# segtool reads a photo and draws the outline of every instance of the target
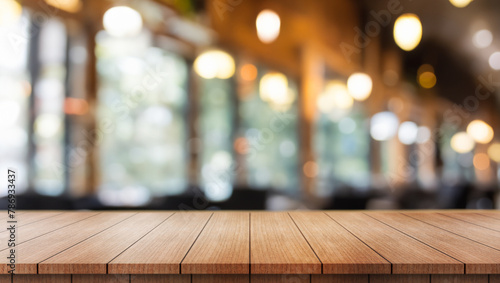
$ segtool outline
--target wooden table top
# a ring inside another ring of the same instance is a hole
[[[366,211],[348,212],[326,211],[252,212],[176,212],[172,211],[152,212],[44,211],[17,211],[16,274],[377,274],[500,274],[500,211]],[[10,251],[7,242],[10,235],[7,231],[1,231],[0,257],[5,263]],[[0,273],[7,274],[9,268],[3,263],[0,267]],[[7,212],[0,216],[1,221],[7,222]]]

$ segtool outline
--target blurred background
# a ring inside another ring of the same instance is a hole
[[[500,208],[500,139],[497,133],[500,129],[500,1],[490,0],[355,0],[309,1],[285,0],[0,0],[0,172],[16,169],[18,209],[268,209],[363,209]]]

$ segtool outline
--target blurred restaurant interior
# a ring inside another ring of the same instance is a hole
[[[16,169],[18,209],[164,209],[181,210],[252,209],[280,210],[303,209],[500,209],[500,1],[490,0],[328,0],[0,0],[0,167],[3,173],[9,168]]]

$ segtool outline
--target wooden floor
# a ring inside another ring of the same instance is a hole
[[[16,213],[17,224],[15,276],[10,276],[7,261],[11,249],[7,245],[10,235],[9,231],[0,232],[0,256],[4,264],[0,265],[0,282],[174,282],[178,283],[197,282],[316,282],[390,283],[395,282],[451,282],[500,283],[500,211],[439,211],[343,212],[318,211],[270,212],[70,212],[53,211],[46,212],[22,211]],[[0,218],[7,225],[7,213],[3,212]]]

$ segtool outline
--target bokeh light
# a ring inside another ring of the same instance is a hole
[[[408,13],[402,15],[397,18],[394,25],[394,29],[393,33],[396,44],[402,49],[406,51],[410,51],[417,47],[420,42],[422,35],[422,26],[419,17],[414,14]]]
[[[106,11],[103,17],[103,25],[105,30],[111,35],[117,37],[134,36],[138,34],[141,30],[143,24],[141,15],[135,10],[129,7],[125,6],[117,6],[111,8]]]
[[[398,137],[401,142],[402,143],[408,145],[413,144],[417,139],[418,131],[418,127],[416,123],[409,121],[408,121],[401,123],[401,124],[398,131]]]
[[[493,138],[494,137],[494,133],[492,127],[488,125],[488,124],[481,120],[475,120],[471,122],[470,122],[468,126],[467,127],[467,132],[476,142],[486,144],[484,143],[489,143]]]
[[[370,132],[371,136],[374,140],[381,141],[385,141],[390,139],[394,137],[397,133],[399,124],[399,120],[395,114],[391,112],[387,111],[385,112],[381,112],[376,114],[371,118],[370,125]]]
[[[256,26],[258,38],[264,43],[270,43],[276,40],[277,37],[279,36],[281,23],[280,17],[273,11],[267,9],[260,12],[257,17],[256,22]]]
[[[487,154],[483,153],[478,153],[474,155],[473,162],[474,167],[479,170],[487,170],[490,166],[490,160]]]
[[[474,139],[466,132],[457,132],[451,139],[450,144],[452,148],[452,149],[458,153],[466,153],[471,151],[474,149],[475,145]]]
[[[231,55],[223,51],[219,50],[209,50],[199,55],[196,59],[194,63],[194,68],[197,74],[206,79],[211,79],[216,78],[223,79],[227,79],[233,76],[235,71],[235,65],[234,60]]]
[[[355,100],[362,101],[366,100],[370,96],[372,89],[372,80],[370,76],[364,73],[354,73],[348,78],[347,85],[350,94]]]

